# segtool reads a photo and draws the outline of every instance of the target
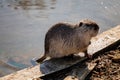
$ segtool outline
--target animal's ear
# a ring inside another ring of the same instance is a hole
[[[79,24],[79,26],[80,28],[83,24],[81,21]]]

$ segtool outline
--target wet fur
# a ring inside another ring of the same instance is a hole
[[[46,34],[45,39],[45,53],[43,57],[37,60],[37,62],[41,62],[48,56],[52,58],[57,58],[67,56],[73,54],[77,54],[77,53],[86,51],[88,46],[89,46],[91,38],[97,35],[99,29],[98,25],[94,22],[90,20],[83,20],[78,24],[74,25],[66,23],[60,23],[56,24],[50,28]]]

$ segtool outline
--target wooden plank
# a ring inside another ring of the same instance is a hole
[[[81,68],[78,66],[72,70],[74,71],[72,74],[70,74],[63,79],[66,80],[85,80],[86,76],[94,69],[97,64],[98,63],[89,63],[85,65],[82,65],[82,68]],[[77,70],[75,70],[75,69],[76,69]]]
[[[93,54],[101,50],[106,48],[108,46],[114,43],[120,39],[120,25],[116,27],[102,33],[96,37],[92,39],[92,44],[89,46],[88,51],[90,54]],[[45,67],[42,67],[46,64],[43,63],[44,65],[40,64],[42,65],[38,65],[34,67],[27,68],[17,72],[11,74],[3,77],[1,78],[0,79],[1,80],[32,80],[39,77],[44,75],[42,72],[44,71],[44,73],[50,73],[54,71],[51,71],[52,70],[54,69],[50,69],[51,67],[48,66],[47,70],[48,69],[48,71],[46,72],[43,70],[45,69],[41,69]],[[73,64],[74,62],[74,64],[77,63],[77,60],[72,62],[73,61],[69,62],[68,61],[67,59],[66,62],[63,62],[64,64],[65,65],[61,64],[61,63],[58,58],[59,64],[57,63],[57,71],[58,70],[65,68],[67,66],[69,66]],[[56,64],[55,64],[50,65],[55,67],[56,67],[56,66],[53,65],[56,65]],[[53,62],[54,63],[53,61],[57,61],[55,60],[51,61]],[[63,61],[66,61],[64,60],[60,59]],[[52,60],[48,60],[49,62]],[[80,60],[79,57],[78,60]],[[51,70],[49,71],[49,69]]]
[[[120,25],[117,26],[102,33],[91,40],[92,42],[92,43],[88,48],[88,52],[91,54],[93,54],[101,50],[114,43],[120,39]]]
[[[77,63],[77,64],[73,66],[66,69],[63,69],[58,72],[59,71],[54,72],[54,73],[43,76],[39,78],[40,80],[40,78],[44,80],[84,80],[88,74],[92,71],[97,64],[98,63],[90,63],[86,64],[86,63],[81,64]]]

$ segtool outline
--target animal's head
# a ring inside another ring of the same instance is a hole
[[[82,30],[87,32],[93,37],[97,35],[99,30],[99,26],[93,21],[86,19],[85,20],[81,20],[78,26],[80,26],[78,27],[82,29]]]

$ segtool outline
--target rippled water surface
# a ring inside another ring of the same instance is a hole
[[[85,19],[86,18],[91,19],[95,21],[100,25],[101,31],[99,32],[102,32],[119,24],[120,24],[120,1],[118,0],[0,0],[0,76],[7,74],[26,67],[31,66],[30,60],[35,57],[39,57],[40,55],[44,53],[44,46],[43,48],[44,42],[44,37],[47,30],[54,24],[58,22],[63,22],[78,23],[81,19]],[[17,68],[17,69],[12,68],[9,66],[13,66]]]

